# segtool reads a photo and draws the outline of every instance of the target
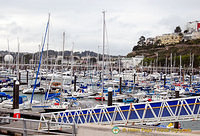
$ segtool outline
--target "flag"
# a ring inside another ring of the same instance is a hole
[[[197,23],[197,31],[200,31],[200,23]]]

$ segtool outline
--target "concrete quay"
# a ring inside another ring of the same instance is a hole
[[[155,128],[150,128],[146,127],[146,128],[138,126],[138,127],[131,128],[127,127],[117,127],[119,128],[119,132],[118,134],[114,134],[112,131],[112,128],[115,126],[107,125],[87,124],[81,124],[83,125],[79,125],[77,131],[77,136],[134,136],[132,135],[137,136],[199,136],[200,134],[200,130],[198,131],[187,132],[175,131],[174,129],[174,132],[163,132],[165,131],[169,131],[166,129],[160,129],[159,131],[154,127]]]

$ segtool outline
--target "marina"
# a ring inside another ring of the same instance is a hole
[[[180,56],[180,67],[157,67],[153,66],[145,67],[140,62],[137,66],[127,69],[120,62],[116,65],[109,64],[109,65],[102,64],[101,66],[87,64],[83,66],[74,65],[74,62],[67,66],[61,63],[60,67],[55,67],[54,65],[42,64],[42,58],[43,48],[36,68],[32,69],[31,65],[23,66],[18,64],[11,69],[10,59],[1,67],[0,76],[0,96],[1,100],[0,107],[1,120],[2,124],[0,128],[2,134],[23,135],[37,135],[41,134],[66,135],[79,135],[83,128],[87,129],[89,124],[95,124],[97,129],[101,125],[103,131],[105,126],[109,127],[114,126],[108,134],[117,132],[121,129],[124,133],[137,132],[137,134],[144,133],[157,133],[161,130],[165,132],[172,132],[177,131],[185,134],[194,135],[199,129],[200,109],[200,77],[199,70],[195,68],[182,68]],[[187,125],[190,121],[194,121],[195,126]],[[85,134],[87,135],[92,130],[88,130]],[[49,31],[47,26],[45,35]],[[64,47],[62,53],[64,55]],[[66,35],[63,32],[63,37]],[[44,38],[43,47],[45,42]]]
[[[62,77],[61,72],[57,72],[53,84],[49,89],[57,90],[48,94],[50,98],[47,98],[47,94],[42,91],[38,93],[34,94],[34,103],[30,104],[30,101],[32,94],[26,93],[22,91],[31,86],[34,81],[34,78],[29,78],[35,73],[28,72],[21,70],[21,76],[21,88],[18,86],[19,96],[23,96],[24,102],[19,102],[20,116],[25,119],[37,120],[39,122],[35,124],[35,128],[30,128],[38,131],[38,132],[30,133],[32,135],[36,133],[49,133],[47,132],[39,132],[41,130],[47,130],[47,124],[39,125],[43,122],[51,122],[49,126],[52,130],[60,130],[63,126],[52,124],[51,123],[56,123],[75,124],[78,133],[79,125],[94,123],[100,125],[111,125],[125,127],[129,128],[131,126],[138,127],[142,130],[143,126],[152,127],[149,131],[156,128],[167,129],[168,124],[172,122],[180,122],[180,127],[178,124],[177,129],[180,128],[192,131],[186,133],[194,134],[190,133],[195,132],[200,129],[196,126],[187,126],[188,122],[192,120],[193,122],[198,124],[199,117],[199,105],[200,101],[198,88],[199,82],[199,74],[193,75],[183,75],[180,77],[178,73],[164,74],[156,72],[151,74],[151,72],[137,72],[133,69],[128,71],[121,72],[120,76],[118,73],[113,74],[111,73],[104,77],[104,83],[103,96],[101,95],[102,91],[102,81],[98,72],[94,74],[93,69],[89,77],[77,73],[82,71],[75,71],[71,79],[67,78],[65,83],[61,87],[61,80],[57,77]],[[1,111],[0,109],[1,116],[14,117],[13,102],[9,102],[11,106],[6,106],[6,102],[14,96],[13,92],[17,91],[13,89],[7,90],[5,89],[1,90],[2,94]],[[1,87],[4,88],[14,82],[14,76],[10,76],[9,78],[5,78],[6,76],[1,78]],[[45,91],[45,82],[51,82],[47,77],[45,73],[39,82],[38,87]],[[24,134],[23,131],[13,131],[12,133]],[[68,134],[72,132],[68,127]],[[63,132],[58,132],[65,134],[66,130]],[[109,78],[111,74],[113,78]],[[110,91],[112,95],[108,95]],[[88,73],[91,71],[85,71]],[[66,73],[71,73],[70,71]]]
[[[193,16],[191,11],[180,19],[175,15],[171,21],[172,11],[168,18],[167,14],[170,10],[165,8],[174,6],[170,2],[154,7],[158,2],[134,2],[129,0],[125,2],[115,1],[106,2],[103,0],[100,2],[95,1],[91,2],[86,1],[82,2],[80,0],[71,2],[62,0],[55,3],[52,1],[36,2],[30,1],[28,8],[23,5],[26,1],[22,0],[15,10],[10,2],[7,10],[19,11],[11,14],[0,12],[1,23],[0,30],[3,40],[7,39],[7,44],[3,43],[0,36],[1,49],[0,54],[0,135],[7,136],[41,136],[45,135],[76,136],[150,136],[200,136],[200,21],[192,21],[187,23],[185,27],[180,26],[181,21],[186,21],[200,17],[199,15]],[[177,7],[172,9],[175,13],[180,7],[182,15],[185,10],[180,3],[185,4],[188,2],[181,1],[179,4],[174,1]],[[104,9],[99,16],[94,11],[107,6],[112,8],[111,12]],[[44,18],[44,13],[35,10],[39,7],[48,13],[48,18]],[[34,16],[29,15],[29,10],[34,9]],[[142,4],[141,9],[134,6],[138,4]],[[13,37],[17,37],[15,42],[12,41]],[[175,28],[172,33],[168,29]],[[130,44],[132,49],[128,51]],[[0,10],[5,8],[0,6]],[[4,21],[9,23],[4,25]],[[164,32],[168,32],[167,34],[161,34]],[[150,6],[152,9],[147,10]],[[51,10],[55,11],[50,14]],[[132,40],[135,42],[133,46]],[[191,18],[184,18],[188,16]]]

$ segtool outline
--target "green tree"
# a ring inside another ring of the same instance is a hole
[[[184,30],[184,33],[188,33],[188,30]]]
[[[32,54],[27,54],[25,55],[24,56],[26,65],[27,63],[28,65],[31,58],[32,60]]]
[[[174,31],[174,33],[181,33],[182,31],[180,26],[177,26]]]
[[[161,45],[161,40],[159,39],[157,40],[155,40],[157,41],[153,44],[157,46]]]
[[[137,46],[145,46],[146,44],[145,40],[146,40],[144,36],[141,36],[139,39],[138,43],[137,41]]]

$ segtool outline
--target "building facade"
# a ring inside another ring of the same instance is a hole
[[[144,58],[144,56],[134,56],[136,57],[128,58],[122,58],[121,60],[123,67],[123,68],[127,68],[127,69],[135,67],[139,65]]]
[[[156,42],[158,40],[160,40],[161,43],[159,44],[164,45],[168,45],[175,44],[179,43],[182,39],[180,35],[175,33],[170,33],[172,34],[164,34],[161,36],[156,36],[155,40],[156,38]]]
[[[186,25],[187,34],[188,33],[199,32],[200,30],[200,21],[191,21],[193,22],[188,22]]]

